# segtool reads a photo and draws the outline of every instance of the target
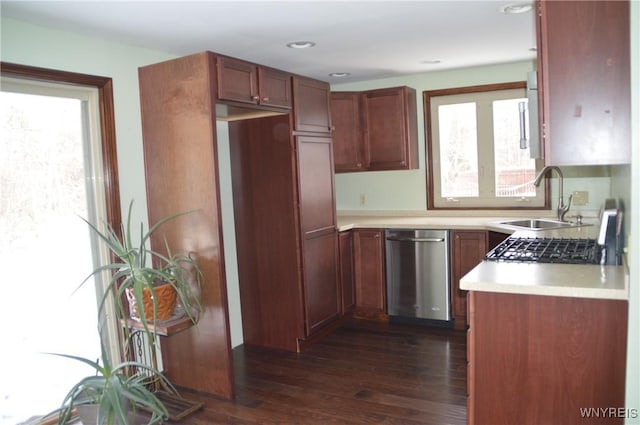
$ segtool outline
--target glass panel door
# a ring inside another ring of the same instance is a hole
[[[94,263],[92,243],[88,227],[78,216],[89,218],[95,211],[94,182],[92,178],[87,101],[78,98],[8,92],[4,85],[0,96],[0,123],[2,134],[0,153],[0,254],[3,266],[0,302],[0,321],[2,328],[2,349],[0,353],[0,425],[13,425],[35,415],[43,415],[60,406],[65,394],[77,380],[92,373],[91,369],[79,362],[47,354],[51,352],[65,353],[95,359],[100,356],[96,291],[95,283],[91,280],[78,289],[79,284],[92,272]]]

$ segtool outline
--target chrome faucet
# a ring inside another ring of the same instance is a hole
[[[563,193],[563,175],[559,167],[555,166],[545,166],[539,173],[536,177],[533,184],[537,187],[539,186],[542,179],[548,172],[554,170],[558,173],[559,188],[557,212],[557,216],[558,220],[564,222],[566,213],[569,211],[571,204],[572,199],[572,195],[569,195],[568,204],[564,206]]]

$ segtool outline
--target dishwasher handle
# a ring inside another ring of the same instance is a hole
[[[386,239],[391,241],[410,242],[443,242],[446,240],[443,238],[432,238],[426,237],[428,238],[404,237],[406,238],[388,236]]]

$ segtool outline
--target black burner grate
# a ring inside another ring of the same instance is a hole
[[[485,259],[492,261],[532,262],[547,263],[580,264],[598,264],[598,246],[595,239],[570,239],[548,238],[531,238],[509,237],[486,255]]]

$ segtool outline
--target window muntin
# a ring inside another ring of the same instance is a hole
[[[543,163],[529,158],[529,149],[520,149],[520,124],[519,103],[527,104],[524,83],[515,83],[507,87],[485,86],[426,92],[424,96],[428,135],[427,152],[430,170],[427,174],[429,195],[428,208],[538,208],[545,207],[544,187],[536,188],[532,183],[537,171],[542,168]],[[529,123],[525,122],[528,134]]]

